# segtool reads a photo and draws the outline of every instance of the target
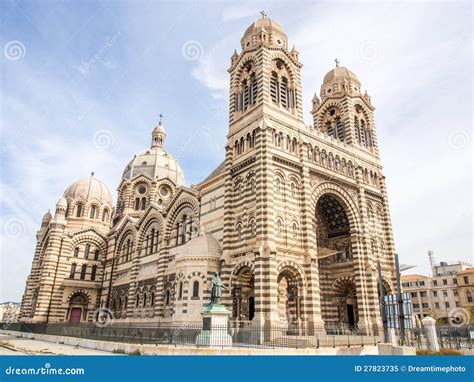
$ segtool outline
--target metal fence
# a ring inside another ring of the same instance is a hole
[[[232,322],[228,327],[213,327],[211,346],[225,347],[258,348],[309,348],[332,347],[346,347],[376,345],[380,340],[378,335],[368,334],[363,330],[340,326],[319,331],[302,325],[250,325],[240,322],[236,323]],[[12,323],[5,329],[24,332],[101,340],[106,341],[177,346],[196,347],[197,338],[203,331],[202,323],[169,325],[161,324],[156,326],[112,325],[100,327],[90,323],[79,324],[63,323],[50,324]],[[231,341],[226,341],[230,337]]]
[[[227,327],[213,327],[210,346],[223,347],[258,348],[266,349],[271,348],[315,348],[368,346],[383,342],[383,335],[370,334],[369,330],[339,324],[335,325],[326,325],[325,330],[316,330],[303,324],[281,325],[256,325],[249,322],[230,322]],[[0,324],[0,328],[16,331],[100,340],[107,341],[174,346],[197,347],[197,339],[204,329],[202,323],[178,324],[161,324],[153,326],[122,325],[114,324],[104,327],[97,326],[92,323],[75,324],[67,323],[56,323],[52,324],[38,323],[12,323]],[[474,354],[474,325],[457,327],[449,326],[437,326],[437,333],[440,347],[459,350],[466,354]],[[424,328],[404,329],[403,336],[399,329],[394,329],[398,344],[423,349],[428,349],[428,341]]]

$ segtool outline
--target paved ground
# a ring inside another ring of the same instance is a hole
[[[75,347],[74,346],[37,340],[22,338],[18,338],[15,336],[4,334],[0,334],[0,355],[113,355],[113,353],[90,349]]]

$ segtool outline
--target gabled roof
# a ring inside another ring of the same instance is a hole
[[[214,169],[208,177],[207,177],[201,182],[199,183],[204,183],[213,178],[224,173],[225,169],[225,160],[224,160]]]

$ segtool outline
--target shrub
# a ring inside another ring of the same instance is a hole
[[[461,351],[455,349],[447,348],[441,348],[438,352],[434,352],[430,350],[422,349],[421,351],[419,348],[416,352],[417,355],[463,355]]]
[[[139,351],[138,349],[134,351],[129,353],[129,355],[141,355],[140,349]]]
[[[124,350],[120,349],[115,349],[114,348],[113,353],[118,354],[126,354]]]

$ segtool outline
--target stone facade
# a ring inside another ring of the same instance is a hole
[[[273,323],[320,327],[343,324],[372,330],[380,326],[376,264],[380,260],[385,293],[394,292],[394,247],[385,179],[380,161],[371,98],[362,92],[356,75],[338,64],[324,77],[319,99],[316,94],[312,101],[313,126],[304,124],[300,71],[302,67],[295,47],[290,50],[284,30],[270,18],[256,20],[246,31],[241,41],[241,52],[231,55],[230,80],[229,124],[225,159],[204,181],[191,187],[185,186],[183,173],[177,162],[164,148],[166,133],[162,122],[153,130],[151,147],[133,158],[126,167],[119,185],[117,205],[112,214],[112,196],[97,192],[108,188],[93,177],[77,182],[70,187],[82,191],[72,195],[68,190],[58,204],[54,218],[47,213],[38,234],[38,242],[22,305],[22,320],[43,322],[90,321],[95,308],[107,307],[113,311],[117,322],[144,324],[160,322],[178,323],[199,321],[202,307],[210,298],[210,276],[218,270],[226,286],[222,301],[232,313],[232,320],[249,321],[256,324]],[[97,264],[93,281],[90,271]],[[88,185],[97,183],[92,193]]]

